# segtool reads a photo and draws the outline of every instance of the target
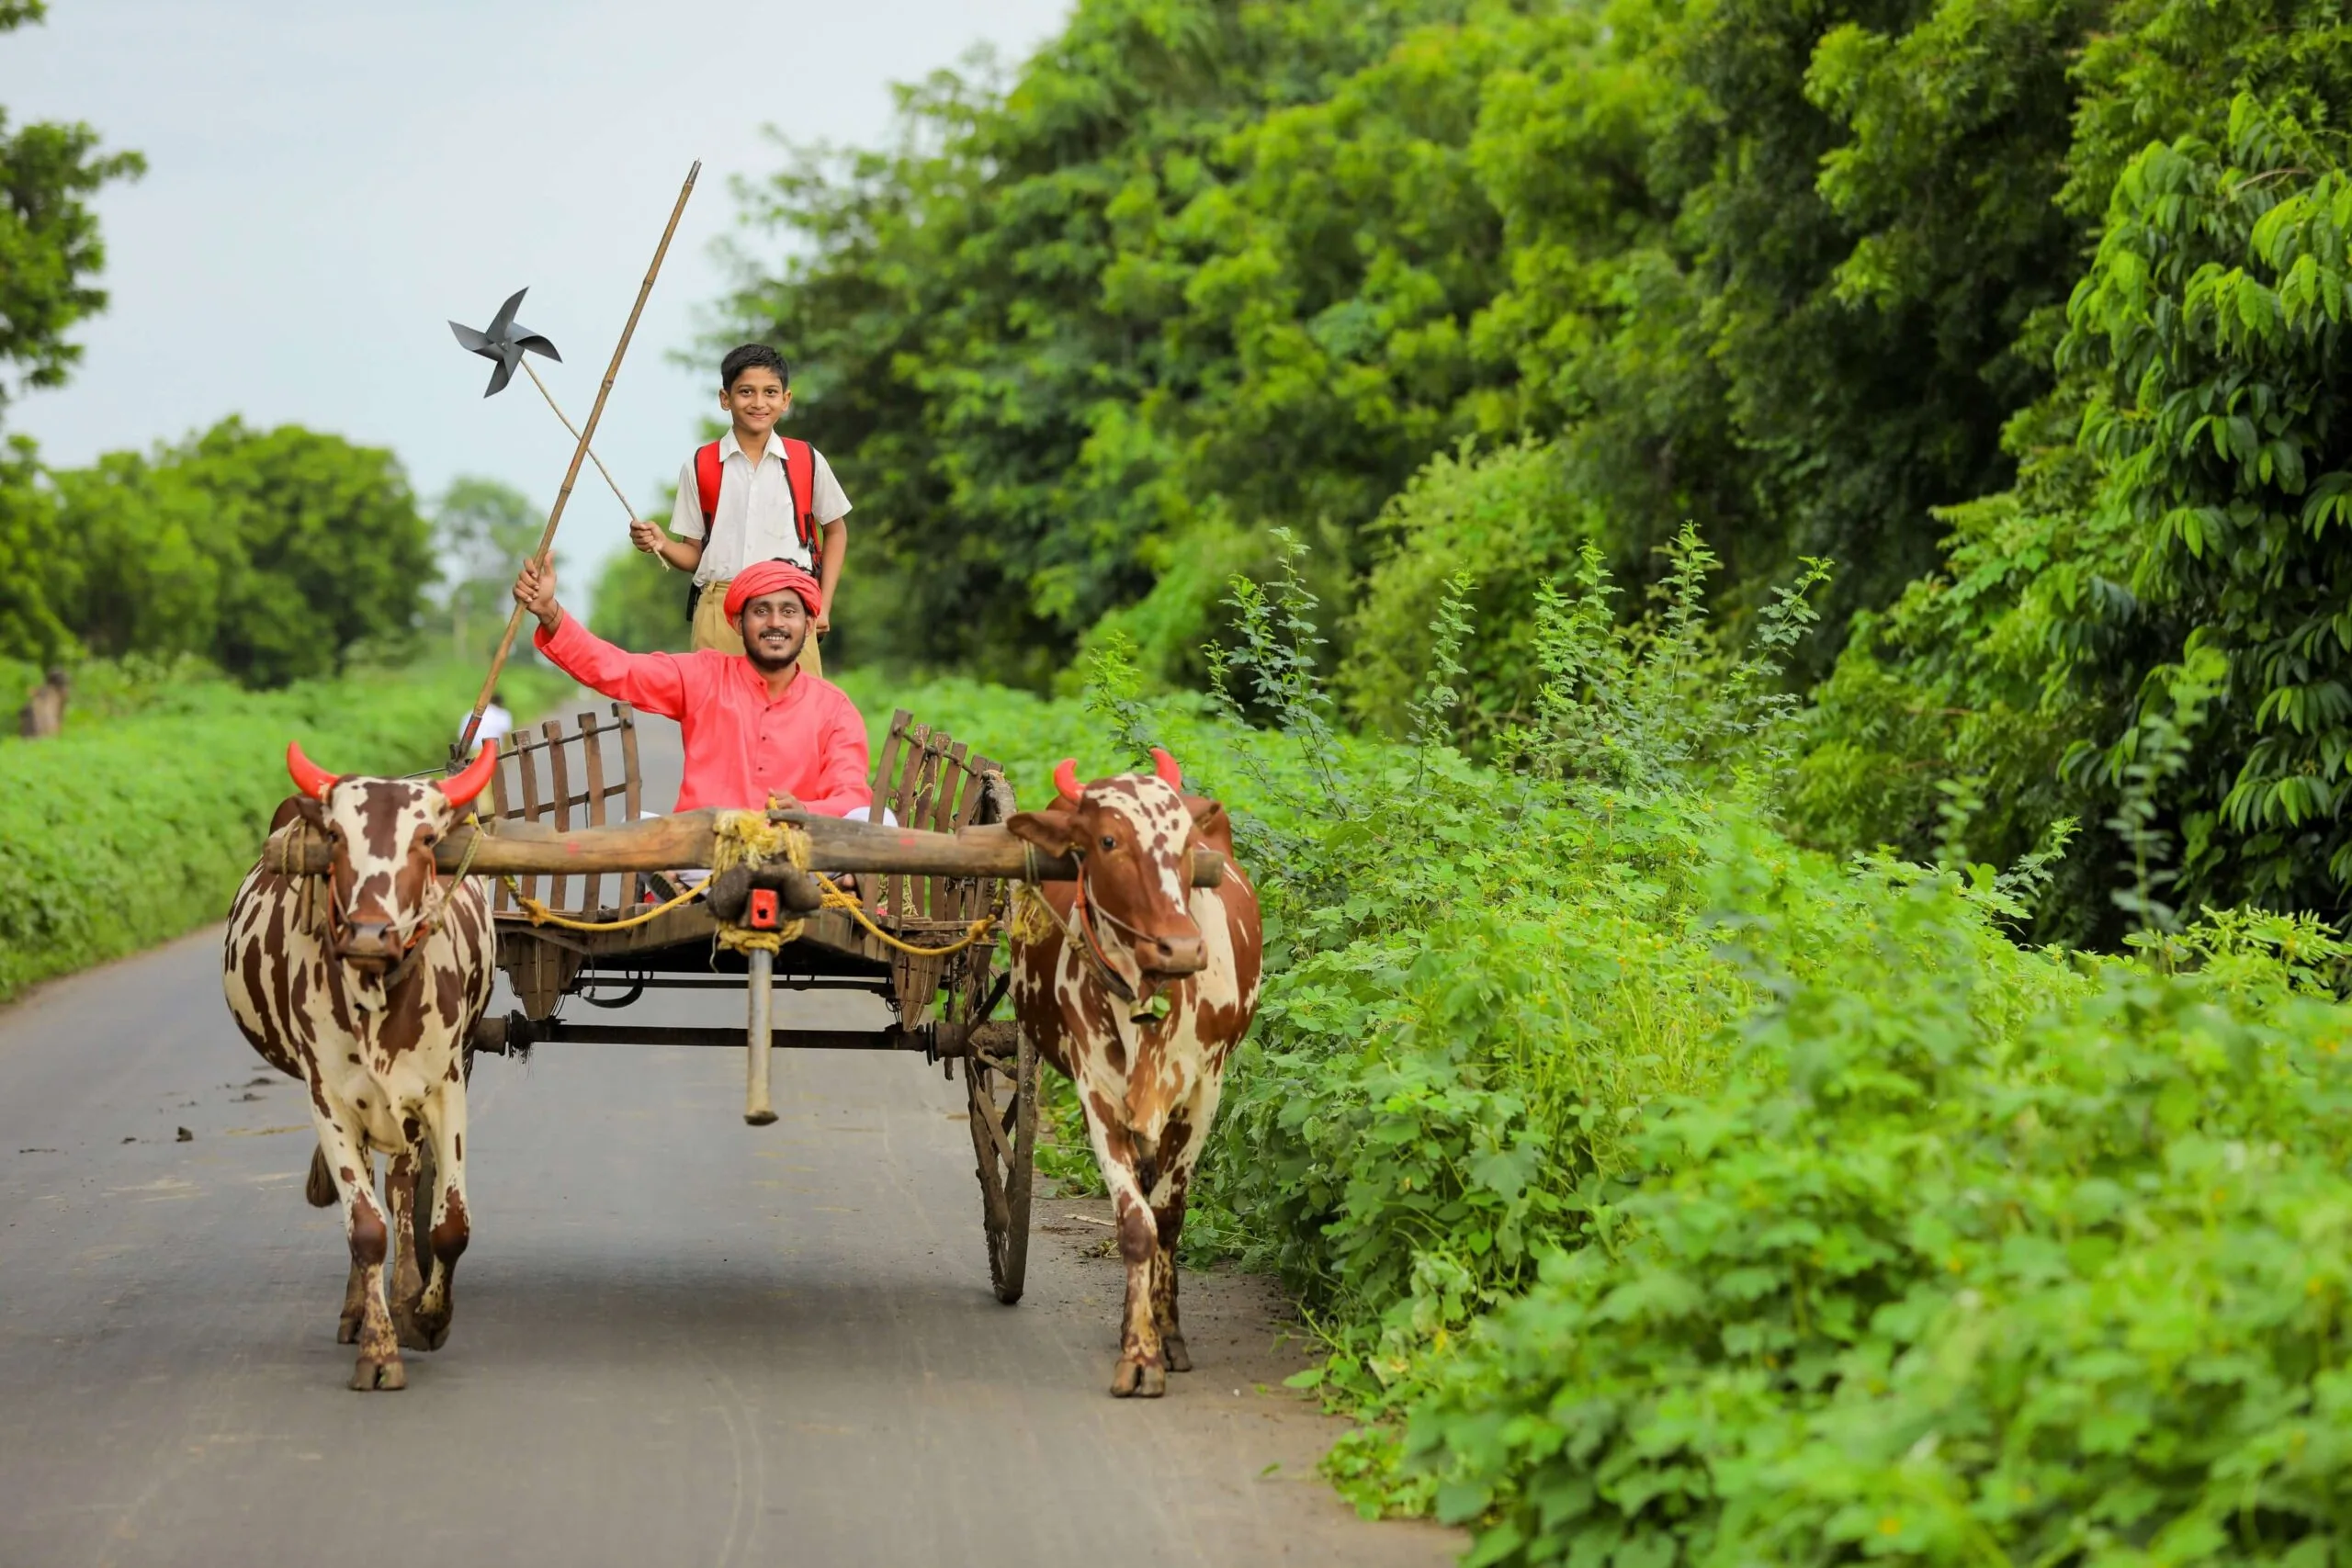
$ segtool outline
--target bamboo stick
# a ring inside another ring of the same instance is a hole
[[[698,175],[700,164],[697,159],[690,169],[624,327],[585,424],[578,437],[575,451],[533,558],[542,561],[548,558],[564,510],[643,308],[652,288]],[[459,740],[458,758],[470,756],[473,739],[514,641],[526,611],[519,602],[514,608],[481,692]]]

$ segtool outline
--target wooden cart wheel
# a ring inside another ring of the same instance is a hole
[[[1030,1225],[1037,1109],[1038,1056],[1026,1032],[1015,1025],[1000,1023],[976,1031],[971,1054],[964,1058],[969,1115],[983,1201],[983,1220],[993,1288],[1001,1303],[1015,1304],[1023,1293]]]

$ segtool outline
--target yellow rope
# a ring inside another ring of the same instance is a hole
[[[518,903],[533,925],[552,925],[574,931],[590,931],[626,930],[644,924],[701,896],[701,886],[690,888],[658,906],[633,916],[608,921],[585,921],[555,913],[543,901],[522,895],[513,874],[502,875],[501,880],[514,892]]]
[[[711,870],[714,875],[737,864],[758,864],[780,859],[806,873],[809,848],[807,833],[788,823],[771,823],[763,813],[733,811],[718,814]],[[823,891],[823,907],[845,911],[869,934],[891,949],[915,957],[948,956],[970,947],[990,935],[1000,922],[994,911],[970,921],[963,937],[943,947],[923,947],[907,942],[876,924],[857,898],[820,874],[811,874]],[[701,895],[702,887],[692,888],[657,907],[632,917],[608,921],[582,921],[552,912],[542,901],[522,896],[512,876],[503,877],[533,925],[548,924],[580,931],[617,931],[642,925]],[[787,920],[774,931],[722,923],[717,937],[720,945],[740,952],[761,950],[774,953],[804,934],[806,919]]]
[[[964,937],[944,947],[921,947],[907,942],[878,926],[867,914],[861,902],[821,874],[813,874],[824,894],[823,907],[845,910],[870,934],[892,949],[914,956],[946,956],[968,948],[989,934],[998,921],[993,912],[970,921]]]

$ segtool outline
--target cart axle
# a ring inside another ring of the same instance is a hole
[[[507,1055],[523,1055],[542,1043],[626,1044],[655,1046],[708,1046],[741,1050],[747,1045],[744,1028],[582,1023],[555,1017],[533,1021],[515,1011],[503,1017],[486,1017],[476,1024],[469,1043],[476,1053]],[[894,1025],[878,1031],[773,1029],[773,1043],[777,1047],[805,1049],[876,1050],[923,1052],[933,1048],[928,1031],[904,1032]]]

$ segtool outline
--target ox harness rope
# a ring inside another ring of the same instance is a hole
[[[475,829],[456,872],[445,877],[435,865],[433,889],[415,913],[388,923],[400,940],[400,956],[381,979],[388,990],[406,976],[423,947],[441,926],[456,891],[463,886],[484,836],[477,815],[469,810],[462,825]],[[316,915],[307,907],[318,882],[325,880],[325,944],[331,956],[344,958],[342,937],[347,927],[347,914],[333,892],[332,872],[319,875],[301,875],[298,878],[305,905],[300,922],[305,929],[316,929]],[[266,852],[264,867],[282,875],[294,875],[294,866],[304,857],[311,829],[307,818],[295,821],[286,848],[274,863]]]
[[[1103,910],[1088,896],[1085,852],[1074,847],[1069,852],[1077,863],[1071,919],[1065,920],[1037,889],[1039,878],[1035,846],[1024,843],[1024,880],[1019,894],[1058,931],[1119,1001],[1130,1005],[1129,1021],[1139,1024],[1162,1021],[1166,1012],[1152,1010],[1150,1005],[1139,1003],[1137,990],[1112,965],[1094,929],[1095,919],[1105,921],[1133,940],[1143,934],[1131,925]],[[1035,925],[1024,921],[1013,931],[1016,938],[1035,941]]]

